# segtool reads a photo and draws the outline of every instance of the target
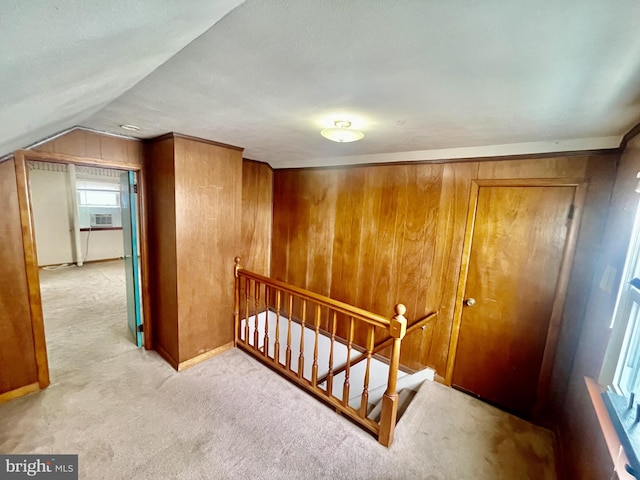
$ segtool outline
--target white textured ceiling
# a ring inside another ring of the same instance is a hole
[[[69,66],[77,65],[77,51],[105,53],[105,38],[115,44],[108,69],[80,71],[72,88],[51,91],[46,81],[23,87],[26,107],[59,95],[63,106],[73,105],[74,118],[56,111],[56,117],[46,117],[36,126],[57,125],[53,132],[73,123],[121,134],[120,123],[131,123],[142,127],[141,138],[173,131],[245,147],[245,157],[269,162],[273,167],[302,166],[447,158],[617,147],[621,138],[640,118],[640,2],[636,0],[485,0],[415,1],[371,0],[248,0],[114,101],[92,113],[116,91],[124,91],[147,72],[171,56],[171,48],[158,46],[179,37],[181,42],[172,43],[173,51],[215,22],[214,6],[205,22],[206,2],[138,2],[148,7],[121,15],[125,2],[103,2],[114,15],[83,16],[93,22],[74,34],[71,44],[77,48],[41,67],[15,47],[15,60],[20,69],[15,78],[28,82],[34,72],[41,77],[63,76]],[[366,133],[363,141],[338,145],[319,136],[320,129],[345,116]],[[48,29],[36,34],[56,51],[59,39]],[[32,130],[24,124],[12,127],[15,138]],[[50,5],[42,20],[54,14],[53,2],[35,2]],[[149,12],[151,4],[160,4],[167,10]],[[227,2],[220,15],[239,2]],[[87,2],[70,2],[81,11]],[[13,104],[11,111],[19,115],[22,106]],[[146,49],[133,46],[130,40],[140,41]],[[0,121],[5,122],[5,109],[0,109]],[[96,30],[105,33],[92,41]],[[136,20],[146,28],[138,32]],[[191,27],[198,18],[200,30]],[[143,12],[154,17],[145,22]]]
[[[184,2],[167,0],[3,0],[0,6],[0,155],[28,145],[42,138],[80,123],[103,106],[125,92],[209,28],[243,0],[191,0]]]

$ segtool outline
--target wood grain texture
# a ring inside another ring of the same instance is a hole
[[[27,280],[32,331],[38,377],[39,388],[46,388],[50,383],[41,295],[40,288],[38,264],[35,240],[34,220],[29,189],[28,169],[24,155],[18,152],[15,155],[18,202],[20,209],[22,232],[22,239],[24,254],[24,262]]]
[[[0,217],[0,367],[0,395],[38,382],[38,375],[31,320],[30,302],[25,265],[25,259],[15,165],[15,160],[11,159],[0,163],[0,196],[3,212]]]
[[[147,203],[145,209],[148,219],[149,271],[150,282],[149,286],[152,300],[150,307],[154,325],[153,332],[153,345],[176,369],[178,364],[178,324],[176,235],[174,142],[171,138],[160,142],[151,143],[147,146],[145,171],[148,178],[147,185]]]
[[[242,240],[241,247],[236,254],[240,256],[244,268],[266,276],[270,276],[273,192],[273,171],[268,164],[243,159],[242,166]]]
[[[576,252],[568,288],[563,315],[558,334],[558,340],[548,395],[549,404],[544,406],[546,410],[542,415],[552,419],[558,419],[566,393],[568,382],[582,327],[582,319],[585,318],[591,284],[597,274],[602,273],[599,264],[599,256],[592,253],[599,251],[605,230],[605,224],[616,174],[616,157],[603,155],[588,157],[586,176],[589,182],[580,231],[576,247]]]
[[[37,391],[40,390],[40,386],[38,382],[34,382],[34,383],[0,394],[0,403],[2,403],[19,397],[24,396]]]
[[[465,229],[471,181],[478,179],[543,178],[585,178],[601,175],[597,171],[587,172],[587,164],[594,158],[601,158],[604,165],[615,165],[615,154],[578,155],[512,160],[490,160],[475,162],[430,163],[319,169],[275,170],[274,177],[273,233],[271,259],[272,277],[307,289],[315,281],[321,293],[388,317],[393,313],[393,303],[402,302],[408,306],[408,323],[440,309],[438,320],[403,340],[401,364],[412,369],[430,366],[441,376],[445,375]],[[579,255],[594,255],[593,241],[583,241],[578,248]],[[600,208],[603,196],[588,197],[585,208]],[[331,252],[331,257],[317,262],[315,252]],[[356,331],[356,341],[362,345],[366,334]],[[344,338],[344,326],[336,331]],[[579,281],[572,276],[569,286],[570,292],[574,281]],[[330,288],[323,287],[330,278]],[[322,214],[318,209],[330,209]],[[310,260],[318,263],[310,267]],[[575,301],[585,301],[584,296]]]
[[[233,341],[233,265],[241,240],[242,174],[242,155],[240,151],[178,137],[174,139],[175,188],[176,268],[177,279],[179,348],[178,360],[181,364],[185,361]]]
[[[88,158],[98,159],[141,167],[143,163],[143,142],[138,140],[102,135],[98,133],[80,129],[75,129],[66,134],[33,148],[34,151]]]
[[[574,198],[575,187],[523,187],[481,186],[479,190],[473,226],[467,233],[471,246],[469,258],[468,276],[464,285],[464,298],[475,298],[476,304],[470,307],[463,307],[453,375],[453,384],[528,418],[536,401],[536,391],[568,233],[567,217]]]
[[[627,146],[621,157],[617,172],[602,165],[594,158],[588,170],[599,173],[593,177],[601,180],[598,185],[589,185],[583,230],[599,231],[602,241],[596,242],[597,250],[591,257],[583,257],[580,252],[575,253],[585,265],[594,265],[591,274],[580,279],[582,289],[578,292],[571,292],[572,275],[567,300],[577,294],[587,300],[582,312],[572,309],[566,312],[563,322],[568,328],[561,331],[550,393],[555,421],[559,427],[562,457],[565,468],[573,478],[595,479],[612,477],[613,462],[609,455],[593,406],[586,390],[584,377],[598,378],[611,332],[609,327],[613,314],[639,197],[635,190],[637,183],[636,175],[640,168],[640,137],[636,137]],[[600,282],[607,266],[616,268],[614,287],[609,291],[600,287]],[[610,190],[611,175],[615,172],[615,181],[610,203],[606,201]],[[567,313],[577,316],[577,323],[567,317]],[[593,197],[602,199],[599,205],[594,202]],[[590,202],[595,208],[589,212]],[[578,243],[583,242],[582,231]]]

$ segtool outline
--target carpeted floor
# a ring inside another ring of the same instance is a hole
[[[389,450],[379,445],[373,437],[242,352],[234,349],[178,374],[155,353],[136,349],[129,339],[126,325],[121,261],[58,271],[41,271],[46,328],[53,384],[46,390],[0,405],[0,453],[78,453],[81,479],[422,479],[555,479],[551,433],[453,390],[428,381],[423,385],[397,426],[395,443]]]

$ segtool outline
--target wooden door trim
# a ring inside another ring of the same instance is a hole
[[[144,346],[147,351],[153,349],[152,336],[153,326],[150,307],[148,237],[146,206],[146,178],[143,165],[130,162],[117,162],[106,160],[27,150],[19,150],[14,154],[18,187],[18,192],[26,270],[28,281],[28,289],[38,377],[39,388],[45,388],[50,382],[42,308],[35,235],[27,161],[36,161],[71,164],[136,172],[139,187],[138,192],[139,234],[141,262],[140,264],[142,305],[144,318]]]
[[[575,187],[573,200],[574,210],[565,241],[552,309],[538,382],[536,404],[534,408],[534,415],[539,415],[544,408],[556,351],[557,343],[573,260],[576,248],[578,234],[587,193],[588,181],[583,178],[568,178],[546,179],[535,178],[531,179],[480,179],[472,181],[459,280],[456,294],[452,330],[450,340],[444,383],[448,386],[452,386],[452,381],[463,310],[463,303],[468,275],[470,255],[474,231],[479,190],[480,187]]]
[[[542,416],[548,403],[547,397],[556,351],[562,319],[575,252],[588,188],[588,183],[584,181],[575,187],[573,206],[573,217],[570,222],[565,243],[552,310],[547,333],[547,339],[544,350],[537,389],[536,402],[533,413],[534,419]]]
[[[462,315],[462,308],[468,275],[470,255],[477,208],[479,188],[481,186],[478,180],[472,180],[467,218],[462,255],[459,280],[455,300],[453,321],[446,366],[444,383],[448,386],[452,385],[453,370],[456,356]]]
[[[42,306],[39,278],[37,255],[35,240],[34,222],[31,205],[31,199],[28,178],[28,171],[25,157],[22,152],[17,152],[14,156],[18,197],[18,202],[20,213],[24,257],[31,321],[32,336],[34,345],[38,385],[40,389],[46,388],[50,382]]]
[[[27,160],[58,163],[73,164],[83,166],[89,166],[109,169],[139,171],[143,169],[142,163],[129,162],[125,161],[114,161],[97,158],[73,156],[65,154],[26,150],[20,150],[14,153],[16,156],[21,155]]]

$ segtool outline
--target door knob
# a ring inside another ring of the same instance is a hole
[[[469,298],[465,300],[464,303],[466,306],[471,307],[475,305],[476,304],[476,300],[473,298]]]

